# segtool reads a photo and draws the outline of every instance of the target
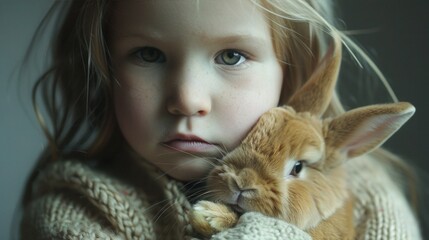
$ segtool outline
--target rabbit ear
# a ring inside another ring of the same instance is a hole
[[[351,158],[359,156],[369,152],[382,144],[402,126],[415,112],[415,108],[410,103],[399,103],[376,105],[358,108],[350,111],[332,120],[328,124],[327,141],[327,145],[337,150],[347,158]]]
[[[342,52],[342,45],[340,36],[333,32],[333,41],[326,54],[313,74],[307,82],[293,95],[291,97],[287,104],[287,105],[291,106],[298,112],[309,112],[317,116],[321,116],[325,111],[331,100],[337,80],[341,62]]]

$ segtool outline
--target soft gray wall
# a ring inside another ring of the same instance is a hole
[[[21,75],[22,79],[18,85],[19,68],[25,52],[34,31],[51,4],[53,0],[0,0],[0,193],[0,239],[10,239],[10,228],[17,225],[12,219],[27,175],[37,155],[43,147],[44,141],[42,134],[38,127],[31,107],[30,92],[32,82],[34,75],[38,75],[42,66],[43,55],[43,46],[37,57],[39,61],[32,61],[31,68]]]
[[[417,108],[417,112],[414,118],[387,143],[387,147],[409,158],[410,164],[415,166],[425,174],[428,170],[427,156],[429,156],[429,149],[427,145],[429,114],[427,95],[428,91],[429,71],[429,27],[428,2],[421,0],[402,1],[398,0],[340,0],[341,11],[349,29],[378,29],[375,32],[357,37],[370,51],[377,62],[390,81],[400,99],[414,103]],[[36,58],[31,60],[31,68],[22,75],[20,91],[17,82],[19,65],[27,46],[36,27],[49,7],[53,0],[0,0],[0,139],[0,203],[0,239],[9,239],[9,231],[12,224],[12,217],[26,177],[37,155],[44,146],[44,139],[35,121],[31,107],[29,93],[29,87],[32,81],[40,72],[44,55],[44,45],[39,49]],[[429,195],[427,189],[422,187],[424,196]],[[425,206],[420,206],[425,210]]]

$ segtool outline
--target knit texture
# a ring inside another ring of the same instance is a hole
[[[235,227],[222,232],[217,234],[212,237],[212,240],[247,240],[254,239],[275,240],[282,239],[305,240],[309,240],[312,238],[310,236],[298,228],[283,221],[279,221],[278,219],[270,218],[264,216],[260,213],[253,212],[249,212],[242,215],[239,220]]]
[[[32,201],[25,207],[21,228],[21,239],[192,239],[194,235],[187,216],[191,206],[184,193],[182,184],[170,178],[142,160],[134,160],[125,158],[110,164],[103,164],[92,166],[75,161],[63,161],[57,162],[44,169],[33,184]],[[357,239],[417,239],[421,239],[417,222],[403,195],[380,165],[374,164],[374,160],[366,158],[352,160],[348,165],[351,191],[356,197],[354,217],[356,225]],[[247,213],[241,216],[236,226],[213,236],[213,240],[230,239],[312,239],[309,235],[296,227],[281,220],[264,216],[258,213]]]

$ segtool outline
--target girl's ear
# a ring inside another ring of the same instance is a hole
[[[291,97],[287,104],[292,107],[298,112],[309,112],[317,116],[321,116],[327,108],[332,97],[338,76],[341,62],[342,52],[342,48],[341,37],[335,33],[332,33],[333,42],[331,44],[326,54],[308,81],[294,94]]]
[[[351,158],[359,156],[369,152],[382,144],[402,126],[415,112],[415,108],[411,104],[403,102],[390,104],[374,105],[355,109],[333,119],[328,124],[328,131],[325,136],[328,147],[331,147],[347,158]]]

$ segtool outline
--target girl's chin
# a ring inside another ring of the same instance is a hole
[[[187,181],[198,180],[206,177],[214,164],[207,162],[209,160],[197,159],[192,159],[194,160],[187,161],[179,165],[173,164],[166,164],[162,166],[159,166],[164,173],[177,180],[182,181]]]

